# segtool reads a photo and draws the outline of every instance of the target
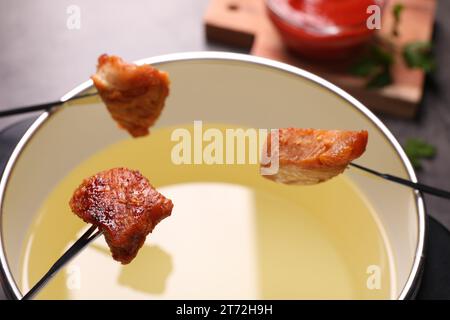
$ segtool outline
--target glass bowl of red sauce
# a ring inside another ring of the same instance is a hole
[[[371,40],[376,30],[369,28],[367,22],[373,12],[367,8],[376,4],[381,10],[384,0],[266,0],[266,5],[269,17],[279,32],[286,46],[293,51],[299,54],[310,58],[323,60],[348,58],[354,56],[355,52]]]

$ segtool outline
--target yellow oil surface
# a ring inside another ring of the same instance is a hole
[[[173,127],[154,130],[149,137],[124,140],[108,147],[86,160],[61,180],[42,205],[29,231],[22,255],[22,277],[20,285],[25,293],[45,273],[56,259],[86,230],[87,226],[71,212],[68,203],[74,189],[81,183],[82,179],[102,170],[121,166],[140,170],[160,192],[174,201],[172,216],[161,222],[151,234],[135,260],[130,265],[122,265],[112,259],[104,239],[100,237],[58,273],[36,298],[43,299],[166,299],[386,299],[391,298],[391,278],[393,278],[387,246],[372,208],[345,174],[317,186],[288,186],[275,183],[260,176],[257,165],[175,165],[171,160],[171,151],[175,143],[170,140]],[[209,125],[222,130],[231,126]],[[192,126],[184,126],[192,131]]]

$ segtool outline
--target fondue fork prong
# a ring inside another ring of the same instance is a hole
[[[426,193],[443,198],[450,199],[450,192],[445,190],[440,189],[419,183],[413,182],[409,180],[388,174],[382,173],[376,171],[354,163],[350,163],[349,165],[359,169],[387,180],[409,187],[420,191]]]
[[[45,275],[23,296],[22,300],[29,300],[33,298],[47,283],[54,275],[70,261],[88,245],[102,234],[102,231],[98,230],[96,226],[93,225],[56,261]]]
[[[4,110],[0,110],[0,117],[9,116],[13,115],[39,111],[47,111],[56,106],[62,105],[66,102],[85,98],[97,95],[99,93],[95,92],[93,93],[89,93],[73,97],[68,100],[64,101],[55,101],[41,104],[26,106],[18,107]]]

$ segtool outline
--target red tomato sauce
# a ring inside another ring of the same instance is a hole
[[[268,0],[267,4],[269,16],[279,31],[286,45],[293,50],[303,55],[315,58],[342,58],[352,54],[354,50],[370,40],[375,30],[367,28],[367,21],[371,14],[367,12],[370,5],[380,5],[380,1],[374,0]]]

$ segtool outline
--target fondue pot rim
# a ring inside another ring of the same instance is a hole
[[[216,60],[242,62],[275,69],[295,75],[313,82],[330,91],[347,102],[371,121],[384,136],[396,152],[403,164],[411,181],[417,182],[416,175],[410,162],[399,143],[389,130],[371,111],[355,98],[343,90],[320,77],[302,69],[287,64],[264,58],[243,54],[211,51],[209,52],[188,52],[163,55],[136,61],[137,64],[156,64],[180,61],[203,60]],[[3,240],[3,202],[6,188],[13,169],[21,153],[37,131],[60,107],[56,107],[51,110],[45,112],[39,116],[27,130],[16,146],[7,163],[0,182],[0,281],[7,296],[13,299],[21,299],[22,295],[13,277],[6,258]],[[418,216],[418,240],[412,268],[406,282],[397,299],[405,299],[414,297],[419,284],[424,262],[424,249],[426,230],[425,208],[421,192],[415,191],[415,200]],[[64,102],[81,93],[93,87],[92,80],[88,80],[67,93],[60,100]]]

